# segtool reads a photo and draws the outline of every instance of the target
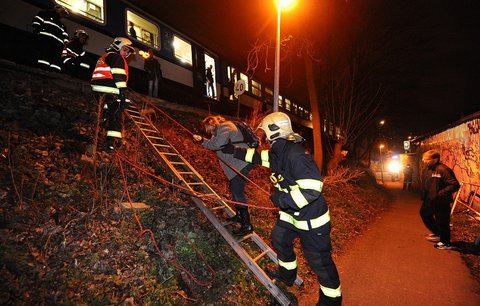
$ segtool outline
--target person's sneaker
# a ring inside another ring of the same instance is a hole
[[[445,244],[441,242],[439,242],[435,244],[434,247],[439,250],[451,250],[452,248],[453,247],[449,244]]]
[[[432,242],[440,242],[440,237],[434,234],[429,234],[425,236],[426,239]]]

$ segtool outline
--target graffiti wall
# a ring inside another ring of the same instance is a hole
[[[432,149],[438,150],[441,154],[441,161],[453,170],[459,182],[469,183],[473,184],[480,185],[480,113],[476,113],[473,119],[464,122],[437,134],[431,136],[422,140],[417,147],[417,156],[421,156],[426,151]],[[471,188],[464,188],[464,195],[461,197],[468,197]]]

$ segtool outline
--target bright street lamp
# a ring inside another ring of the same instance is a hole
[[[279,86],[280,64],[280,37],[281,29],[280,31],[281,17],[281,13],[282,9],[288,9],[292,8],[295,4],[297,0],[277,0],[277,31],[276,35],[275,54],[274,80],[274,93],[273,91],[274,98],[273,111],[278,113],[279,107]]]
[[[382,184],[384,184],[383,169],[382,151],[382,149],[385,147],[384,144],[380,144],[379,146],[380,160],[380,164],[381,178]]]

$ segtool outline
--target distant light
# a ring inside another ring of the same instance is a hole
[[[382,126],[385,124],[385,120],[382,120],[378,123]]]
[[[381,149],[382,149],[386,146],[384,144],[380,144],[379,147]]]
[[[389,172],[398,174],[400,172],[401,166],[399,162],[395,160],[392,160],[388,165],[388,170]]]
[[[145,51],[141,50],[140,49],[139,53],[142,57],[146,59],[149,58],[149,53]]]
[[[392,159],[397,159],[400,157],[398,155],[394,155],[393,154]]]

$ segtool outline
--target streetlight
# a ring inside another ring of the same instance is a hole
[[[380,160],[380,164],[381,178],[382,184],[384,184],[383,169],[382,151],[382,149],[385,147],[384,144],[380,144],[379,146]]]
[[[280,35],[281,13],[282,9],[287,9],[292,8],[295,4],[297,0],[277,0],[277,31],[276,35],[275,54],[274,80],[274,94],[273,92],[274,98],[273,111],[278,113],[279,107],[279,85],[280,63]]]

